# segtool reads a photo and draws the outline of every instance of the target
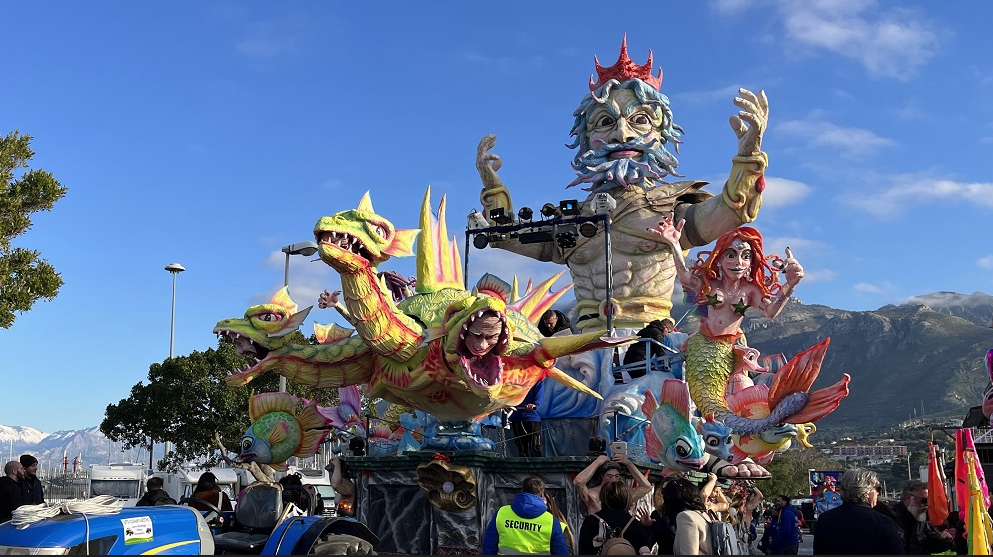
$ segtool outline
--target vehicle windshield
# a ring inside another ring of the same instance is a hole
[[[335,497],[335,493],[334,489],[330,486],[320,485],[313,485],[316,489],[318,494],[324,499],[333,500]]]
[[[91,480],[90,485],[90,497],[94,497],[102,495],[108,495],[120,498],[138,498],[141,485],[140,480]]]

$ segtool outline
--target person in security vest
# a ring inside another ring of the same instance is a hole
[[[570,555],[569,549],[565,541],[560,522],[548,511],[544,498],[544,482],[540,477],[529,476],[522,482],[522,492],[516,495],[510,505],[503,506],[495,514],[483,534],[482,553],[488,555],[518,555],[535,554]]]

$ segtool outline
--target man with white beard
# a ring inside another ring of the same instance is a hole
[[[900,502],[896,503],[891,507],[892,517],[895,521],[907,555],[915,555],[940,553],[954,548],[952,534],[947,531],[938,532],[928,521],[927,514],[928,488],[926,483],[920,480],[909,480],[904,484]]]

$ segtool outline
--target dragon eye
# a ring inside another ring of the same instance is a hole
[[[384,228],[378,225],[374,228],[375,233],[381,237],[381,238],[386,239],[387,235],[387,234]]]
[[[732,439],[731,436],[727,436],[724,441],[725,444],[730,444],[732,443]]]
[[[719,445],[721,440],[717,437],[713,436],[708,436],[706,441],[709,446],[715,447]]]
[[[676,443],[675,448],[678,456],[684,458],[690,455],[691,450],[689,444],[685,440],[679,439]]]
[[[272,312],[264,312],[255,316],[255,318],[261,321],[268,322],[274,322],[282,320],[282,315]]]

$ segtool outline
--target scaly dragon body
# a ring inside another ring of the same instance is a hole
[[[253,344],[242,353],[254,353],[261,360],[248,369],[226,378],[231,386],[243,385],[263,372],[274,371],[304,385],[328,388],[359,384],[367,385],[367,394],[424,411],[443,421],[476,420],[500,408],[519,404],[533,385],[547,376],[593,396],[599,395],[554,367],[556,357],[623,344],[631,339],[601,338],[604,331],[544,339],[533,323],[568,289],[549,291],[558,274],[515,301],[510,284],[486,274],[471,293],[462,288],[461,264],[455,244],[446,239],[443,198],[437,219],[431,214],[429,189],[421,210],[421,234],[418,241],[416,294],[395,305],[376,273],[376,266],[391,255],[408,255],[416,231],[396,230],[388,220],[374,213],[367,193],[357,209],[322,218],[314,229],[322,260],[340,273],[347,318],[358,334],[318,345],[270,344],[275,337],[260,334],[248,335],[243,319],[218,322],[215,333],[247,335]],[[466,350],[464,336],[471,322],[482,316],[497,316],[503,326],[499,345],[486,355],[474,356]]]

